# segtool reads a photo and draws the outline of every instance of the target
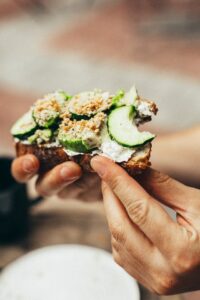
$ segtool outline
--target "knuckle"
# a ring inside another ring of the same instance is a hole
[[[132,221],[140,226],[144,225],[146,223],[149,209],[149,205],[147,200],[145,199],[139,198],[133,201],[129,201],[131,202],[127,205],[127,210],[129,215],[132,220]]]
[[[113,190],[115,190],[119,189],[119,186],[120,188],[122,181],[123,183],[123,179],[121,175],[113,175],[110,180],[110,184],[111,184]]]
[[[159,280],[159,281],[154,289],[154,292],[158,295],[169,295],[173,293],[174,288],[176,284],[176,280],[172,276],[166,275],[163,277],[162,275]]]
[[[155,172],[153,176],[155,181],[159,184],[165,184],[170,183],[171,179],[169,176],[160,172]]]
[[[116,246],[116,242],[119,243],[124,244],[126,239],[125,234],[125,232],[122,224],[118,223],[112,223],[110,227],[111,229],[111,233],[114,239],[115,243]]]
[[[117,242],[115,238],[112,238],[112,249],[119,253],[121,249],[121,245],[118,241]]]
[[[172,259],[171,263],[175,272],[180,275],[188,272],[192,270],[196,266],[195,261],[192,257],[193,256],[187,255],[188,251],[185,251],[175,255],[174,256]]]

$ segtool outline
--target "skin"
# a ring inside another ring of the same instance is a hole
[[[73,162],[65,162],[55,167],[55,168],[41,176],[38,176],[36,183],[36,189],[39,195],[46,197],[49,196],[58,195],[61,199],[72,198],[88,202],[100,200],[102,199],[101,190],[100,180],[98,176],[93,173],[89,174],[83,174],[80,166]],[[12,173],[15,179],[19,182],[28,182],[29,180],[37,175],[39,168],[39,160],[33,155],[29,154],[15,159],[12,164]],[[92,188],[95,186],[95,189]]]
[[[144,174],[139,180],[141,184],[131,177],[120,167],[106,158],[100,157],[94,157],[91,164],[94,170],[98,173],[102,180],[102,189],[106,214],[112,238],[113,255],[116,262],[120,265],[132,276],[152,292],[159,294],[166,295],[198,290],[200,286],[200,221],[199,217],[200,209],[200,191],[196,189],[189,187],[163,174],[151,169]],[[162,203],[170,207],[178,214],[174,222],[160,204]]]
[[[200,190],[185,185],[155,170],[150,170],[137,178],[137,181],[129,176],[123,169],[108,159],[101,157],[95,157],[90,164],[97,173],[98,177],[93,174],[82,176],[81,168],[73,162],[67,162],[57,166],[52,170],[37,179],[36,188],[39,194],[45,196],[58,195],[62,198],[74,198],[86,201],[101,199],[100,190],[95,188],[100,186],[99,176],[102,181],[102,188],[105,210],[112,238],[113,255],[116,262],[148,289],[158,294],[172,294],[198,290],[200,285]],[[200,169],[198,165],[200,161],[200,126],[180,133],[173,133],[159,137],[154,141],[152,156],[153,166],[183,182],[193,186],[199,186]],[[26,182],[37,174],[39,167],[39,163],[36,157],[32,155],[27,155],[14,160],[12,167],[13,176],[20,182]],[[176,222],[171,219],[161,205],[161,203],[166,205],[173,209],[177,215]]]
[[[170,133],[159,136],[153,141],[153,148],[151,157],[152,167],[161,171],[186,184],[196,187],[200,187],[200,137],[200,125],[192,128],[177,132]]]

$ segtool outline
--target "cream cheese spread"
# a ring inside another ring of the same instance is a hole
[[[103,140],[99,149],[98,150],[94,150],[89,154],[92,155],[101,155],[109,158],[116,162],[121,163],[119,162],[124,162],[128,161],[131,157],[136,151],[135,149],[132,149],[124,147],[120,145],[116,142],[113,139],[112,141],[108,135],[106,135],[103,139]],[[65,153],[70,156],[83,155],[85,154],[76,152],[66,149],[64,149]]]
[[[150,106],[148,102],[142,102],[138,105],[137,109],[140,115],[143,116],[152,116],[153,114],[154,113],[150,110]]]

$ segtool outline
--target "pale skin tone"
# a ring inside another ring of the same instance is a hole
[[[101,157],[94,157],[91,163],[94,170],[102,180],[102,190],[106,215],[112,238],[112,246],[114,259],[129,273],[148,289],[158,294],[173,294],[197,290],[200,286],[200,190],[185,185],[161,173],[151,169],[144,174],[133,179],[120,167],[108,159]],[[154,149],[152,158],[154,166],[189,184],[198,185],[200,176],[198,164],[200,164],[200,127],[190,130],[158,138],[154,145]],[[58,166],[38,179],[36,186],[39,194],[46,196],[57,194],[65,198],[70,196],[78,182],[79,198],[93,200],[95,195],[88,196],[87,184],[91,181],[82,176],[81,168],[73,162],[67,162]],[[38,160],[32,154],[17,159],[13,162],[12,171],[15,178],[21,182],[26,182],[38,172],[39,164]],[[163,208],[160,203],[167,205],[177,213],[176,221],[172,220]],[[94,181],[99,179],[93,175]],[[84,195],[84,186],[86,191]]]

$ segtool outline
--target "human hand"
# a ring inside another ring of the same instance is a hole
[[[71,161],[69,161],[58,165],[50,171],[38,176],[36,183],[36,189],[39,195],[44,196],[48,196],[57,195],[61,198],[65,199],[68,198],[72,198],[84,201],[92,201],[101,199],[101,194],[99,181],[100,181],[97,175],[93,173],[91,174],[82,174],[81,166]],[[38,173],[39,167],[39,160],[33,155],[30,154],[17,158],[13,161],[12,168],[12,173],[15,179],[19,182],[27,182]]]
[[[200,191],[182,184],[165,175],[150,169],[139,177],[140,184],[132,178],[120,167],[108,159],[101,157],[94,157],[91,163],[94,170],[99,174],[103,181],[102,187],[105,209],[112,238],[112,246],[114,259],[120,265],[131,275],[151,291],[160,294],[172,294],[193,291],[200,288]],[[177,216],[174,222],[160,204],[161,203],[167,205],[177,212]],[[141,184],[146,188],[144,189]]]

